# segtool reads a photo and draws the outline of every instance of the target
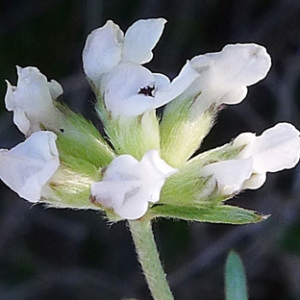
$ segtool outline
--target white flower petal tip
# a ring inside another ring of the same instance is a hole
[[[255,189],[259,189],[265,182],[267,178],[267,174],[265,173],[254,173],[249,179],[245,181],[243,185],[243,189],[250,189],[254,190]]]
[[[166,20],[162,18],[154,19],[139,20],[129,27],[125,35],[124,42],[122,57],[123,61],[129,61],[134,62],[139,64],[143,64],[148,62],[152,59],[153,55],[152,50],[156,45],[163,31]]]
[[[33,134],[26,140],[10,150],[0,149],[0,176],[1,180],[21,197],[29,201],[34,203],[40,200],[42,191],[42,189],[59,167],[59,160],[58,153],[55,142],[56,140],[56,135],[51,132],[41,131]]]
[[[96,88],[99,88],[101,80],[101,76],[105,73],[109,72],[112,68],[122,62],[134,62],[139,64],[143,64],[150,61],[153,56],[152,50],[157,43],[162,33],[166,20],[160,18],[156,19],[139,20],[129,27],[125,35],[118,25],[111,21],[107,21],[105,25],[95,30],[88,36],[83,52],[83,61],[84,71],[90,81],[92,81]]]
[[[222,54],[219,59],[221,64],[223,64],[219,66],[225,68],[226,72],[232,77],[227,80],[232,80],[238,85],[242,85],[249,86],[254,84],[263,79],[267,74],[271,66],[271,59],[265,48],[265,47],[255,44],[231,44],[226,46],[225,46],[221,52]]]
[[[107,110],[110,111],[113,117],[122,116],[128,117],[141,115],[146,112],[162,106],[171,101],[182,93],[185,89],[189,87],[196,78],[197,74],[191,74],[180,77],[180,73],[171,83],[167,77],[161,74],[153,74],[147,69],[135,63],[128,62],[126,63],[122,63],[115,67],[103,78],[102,87],[104,98]]]
[[[18,81],[16,87],[11,85],[7,80],[7,92],[5,98],[6,109],[14,112],[13,120],[19,130],[27,136],[34,132],[41,130],[41,124],[46,128],[54,128],[60,126],[63,122],[63,117],[60,111],[54,106],[53,101],[57,99],[63,92],[61,85],[57,82],[53,80],[48,82],[46,77],[35,67],[30,67],[22,68],[17,66]]]
[[[256,83],[264,78],[268,72],[271,66],[271,59],[265,48],[262,46],[254,44],[235,44],[225,46],[221,52],[211,53],[194,57],[189,63],[193,69],[199,73],[199,79],[193,86],[194,93],[202,91],[202,102],[203,98],[212,99],[207,101],[213,101],[219,104],[236,104],[240,102],[246,97],[247,91],[247,87]]]
[[[118,64],[121,59],[122,44],[124,39],[124,34],[120,29],[118,25],[111,21],[107,21],[105,25],[91,32],[87,39],[83,52],[83,63],[84,71],[87,77],[95,84],[100,82],[101,75],[109,71],[114,66]]]
[[[300,134],[298,130],[292,125],[287,123],[280,123],[275,126],[263,132],[263,134],[256,139],[253,145],[254,166],[254,170],[259,173],[263,171],[272,172],[276,172],[285,169],[289,169],[294,167],[299,162],[300,152]]]
[[[246,145],[239,155],[239,156],[244,158],[249,156],[253,157],[253,167],[254,173],[276,172],[285,169],[293,168],[299,162],[300,154],[300,133],[294,126],[288,123],[280,123],[275,126],[263,132],[261,136],[255,137],[253,134],[247,133],[242,134],[235,139],[234,144],[239,145]]]
[[[129,155],[122,155],[118,157],[109,165],[104,174],[103,180],[99,182],[94,182],[91,187],[91,194],[95,201],[105,207],[112,210],[125,219],[137,219],[143,216],[147,211],[149,202],[154,203],[159,201],[160,192],[165,182],[166,178],[178,171],[168,165],[165,161],[161,159],[157,150],[149,150],[143,157],[140,162]]]

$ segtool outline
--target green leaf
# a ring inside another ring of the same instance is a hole
[[[257,213],[257,212],[233,206],[225,205],[219,205],[211,207],[189,207],[166,205],[156,205],[151,208],[148,213],[151,218],[162,217],[169,218],[173,218],[194,221],[214,223],[235,224],[243,224],[256,223],[264,220],[269,216],[264,216]]]
[[[238,254],[231,250],[227,258],[225,269],[225,288],[226,300],[247,300],[248,298],[246,278],[244,267],[242,262]]]

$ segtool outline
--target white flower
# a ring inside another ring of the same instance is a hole
[[[104,75],[101,89],[106,107],[107,110],[111,112],[113,117],[121,115],[126,117],[139,115],[145,112],[159,107],[171,101],[183,92],[194,81],[197,76],[197,73],[192,73],[182,76],[180,75],[171,82],[165,75],[154,73],[152,73],[147,69],[135,63],[128,62],[126,63],[122,63],[116,66],[108,73]]]
[[[28,136],[32,133],[40,130],[44,128],[56,131],[64,122],[64,115],[54,106],[53,101],[57,99],[63,92],[61,85],[53,79],[49,83],[46,77],[40,73],[38,69],[34,67],[27,67],[25,68],[17,67],[18,78],[18,82],[16,87],[7,82],[7,92],[5,98],[6,107],[9,111],[13,111],[13,120],[14,122],[21,132]]]
[[[262,135],[257,137],[251,133],[244,133],[238,136],[234,141],[234,146],[240,146],[245,145],[243,149],[239,154],[239,158],[253,157],[253,178],[251,177],[244,185],[245,188],[254,189],[259,188],[265,181],[267,172],[275,172],[292,168],[299,162],[300,154],[300,133],[293,125],[286,123],[280,123],[275,126],[263,132]]]
[[[0,151],[0,176],[1,180],[21,197],[31,202],[37,202],[41,197],[42,188],[52,176],[59,167],[59,162],[58,153],[55,142],[56,136],[53,132],[41,131],[33,134],[26,140],[10,150],[2,149]]]
[[[211,192],[216,186],[222,195],[232,195],[244,189],[257,189],[263,185],[266,180],[266,173],[279,171],[292,168],[298,163],[300,156],[300,133],[295,127],[287,123],[280,123],[273,127],[264,131],[262,135],[257,137],[252,133],[242,133],[235,139],[232,145],[233,148],[242,148],[236,158],[209,164],[205,166],[200,170],[200,174],[206,176],[211,176],[207,186],[208,192]]]
[[[165,179],[177,171],[160,158],[157,150],[149,150],[143,157],[140,162],[129,155],[122,155],[113,160],[106,170],[102,181],[93,183],[91,187],[91,193],[97,202],[107,208],[113,209],[115,213],[126,219],[137,219],[141,217],[147,212],[148,206],[148,202],[154,203],[159,202],[160,192],[165,182]]]
[[[121,62],[133,62],[139,64],[143,64],[149,62],[153,56],[152,50],[157,43],[162,33],[166,20],[162,18],[156,19],[139,20],[129,27],[125,35],[115,23],[111,21],[107,21],[105,25],[95,30],[88,36],[85,47],[83,51],[83,64],[85,73],[97,88],[100,84],[102,74],[109,72],[112,68]]]
[[[236,44],[225,46],[221,52],[200,55],[195,57],[186,63],[182,70],[182,74],[197,71],[199,75],[198,79],[194,83],[187,91],[187,95],[196,95],[201,93],[197,102],[203,112],[206,110],[214,103],[218,105],[223,104],[236,104],[242,101],[245,97],[247,93],[247,87],[256,83],[265,77],[271,66],[271,59],[264,47],[254,44]]]
[[[161,18],[155,19],[139,20],[129,27],[125,35],[116,24],[109,20],[104,26],[93,31],[88,37],[83,53],[83,63],[85,73],[96,89],[96,95],[100,94],[105,103],[107,110],[111,113],[113,117],[120,116],[130,117],[131,116],[137,116],[145,112],[159,107],[171,101],[179,95],[190,86],[198,75],[196,71],[188,73],[174,79],[171,84],[167,77],[161,74],[153,74],[141,65],[150,61],[153,56],[152,50],[155,46],[162,33],[166,20]]]

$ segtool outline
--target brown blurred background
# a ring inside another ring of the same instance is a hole
[[[112,19],[124,30],[138,18],[165,17],[168,21],[162,38],[155,50],[154,60],[148,65],[152,71],[165,73],[171,77],[175,76],[186,60],[196,55],[220,50],[226,43],[253,42],[266,46],[272,58],[273,66],[266,80],[250,88],[247,98],[239,105],[229,107],[222,112],[215,127],[205,141],[203,149],[222,145],[243,131],[260,132],[280,121],[292,122],[300,129],[300,0],[188,0],[184,1],[134,0],[46,0],[40,1],[28,0],[0,1],[0,95],[3,100],[6,89],[4,79],[16,84],[15,65],[38,67],[49,79],[54,78],[62,84],[65,90],[64,99],[73,109],[94,120],[93,104],[94,98],[86,81],[82,69],[81,54],[87,34],[93,29],[104,24],[107,19]],[[81,300],[135,298],[142,300],[151,299],[136,259],[130,235],[124,222],[109,227],[99,214],[94,212],[46,209],[42,206],[33,206],[20,199],[0,182],[0,300],[46,300],[50,299]],[[236,249],[244,261],[248,278],[250,299],[296,300],[300,298],[300,166],[292,170],[269,175],[267,183],[258,191],[244,192],[231,202],[272,216],[263,224],[240,226],[218,225],[159,220],[154,226],[156,236],[162,259],[176,299],[198,299],[213,300],[224,299],[223,271],[226,255],[230,249]],[[4,110],[4,101],[0,102],[0,148],[11,148],[24,138],[11,122],[12,115]]]

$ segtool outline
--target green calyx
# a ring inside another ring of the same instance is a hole
[[[99,117],[103,123],[105,131],[115,151],[118,155],[127,154],[131,155],[137,159],[140,160],[147,151],[151,149],[159,149],[160,147],[159,122],[155,110],[148,111],[142,114],[143,115],[128,117],[120,116],[113,118],[110,113],[106,109],[103,99],[99,96],[97,103],[96,109]]]
[[[60,160],[70,166],[76,168],[80,162],[78,161],[84,161],[88,162],[97,168],[99,168],[107,165],[114,159],[115,155],[113,151],[101,135],[97,128],[82,116],[75,113],[63,106],[64,113],[66,117],[66,123],[64,128],[61,128],[57,135],[57,139],[56,143],[59,152]]]
[[[196,96],[183,99],[176,99],[168,104],[165,109],[160,126],[161,144],[161,157],[169,164],[177,168],[183,165],[195,152],[200,146],[204,138],[208,133],[213,125],[216,113],[214,106],[207,110],[198,114],[193,113],[194,103],[198,96]]]
[[[69,167],[63,164],[62,163],[57,171],[43,189],[42,194],[42,202],[45,202],[49,207],[62,208],[85,209],[90,209],[99,210],[99,208],[93,204],[90,200],[90,189],[93,182],[99,178],[98,171],[94,167],[94,174],[85,174]]]
[[[201,169],[206,165],[220,161],[236,158],[238,154],[243,148],[243,146],[234,148],[232,142],[223,146],[200,154],[195,157],[186,163],[173,175],[167,179],[162,189],[160,203],[173,205],[193,207],[195,205],[201,205],[210,206],[218,204],[234,196],[235,195],[223,195],[218,189],[217,184],[213,188],[209,185],[210,177],[206,177],[201,174]]]
[[[90,192],[92,183],[101,179],[101,169],[107,166],[115,157],[115,153],[101,135],[95,126],[82,116],[75,113],[63,105],[58,105],[58,107],[65,117],[65,121],[62,127],[56,130],[57,139],[56,144],[59,154],[60,164],[59,168],[44,188],[42,192],[42,202],[46,203],[51,207],[82,209],[100,209],[96,206],[90,200]]]

